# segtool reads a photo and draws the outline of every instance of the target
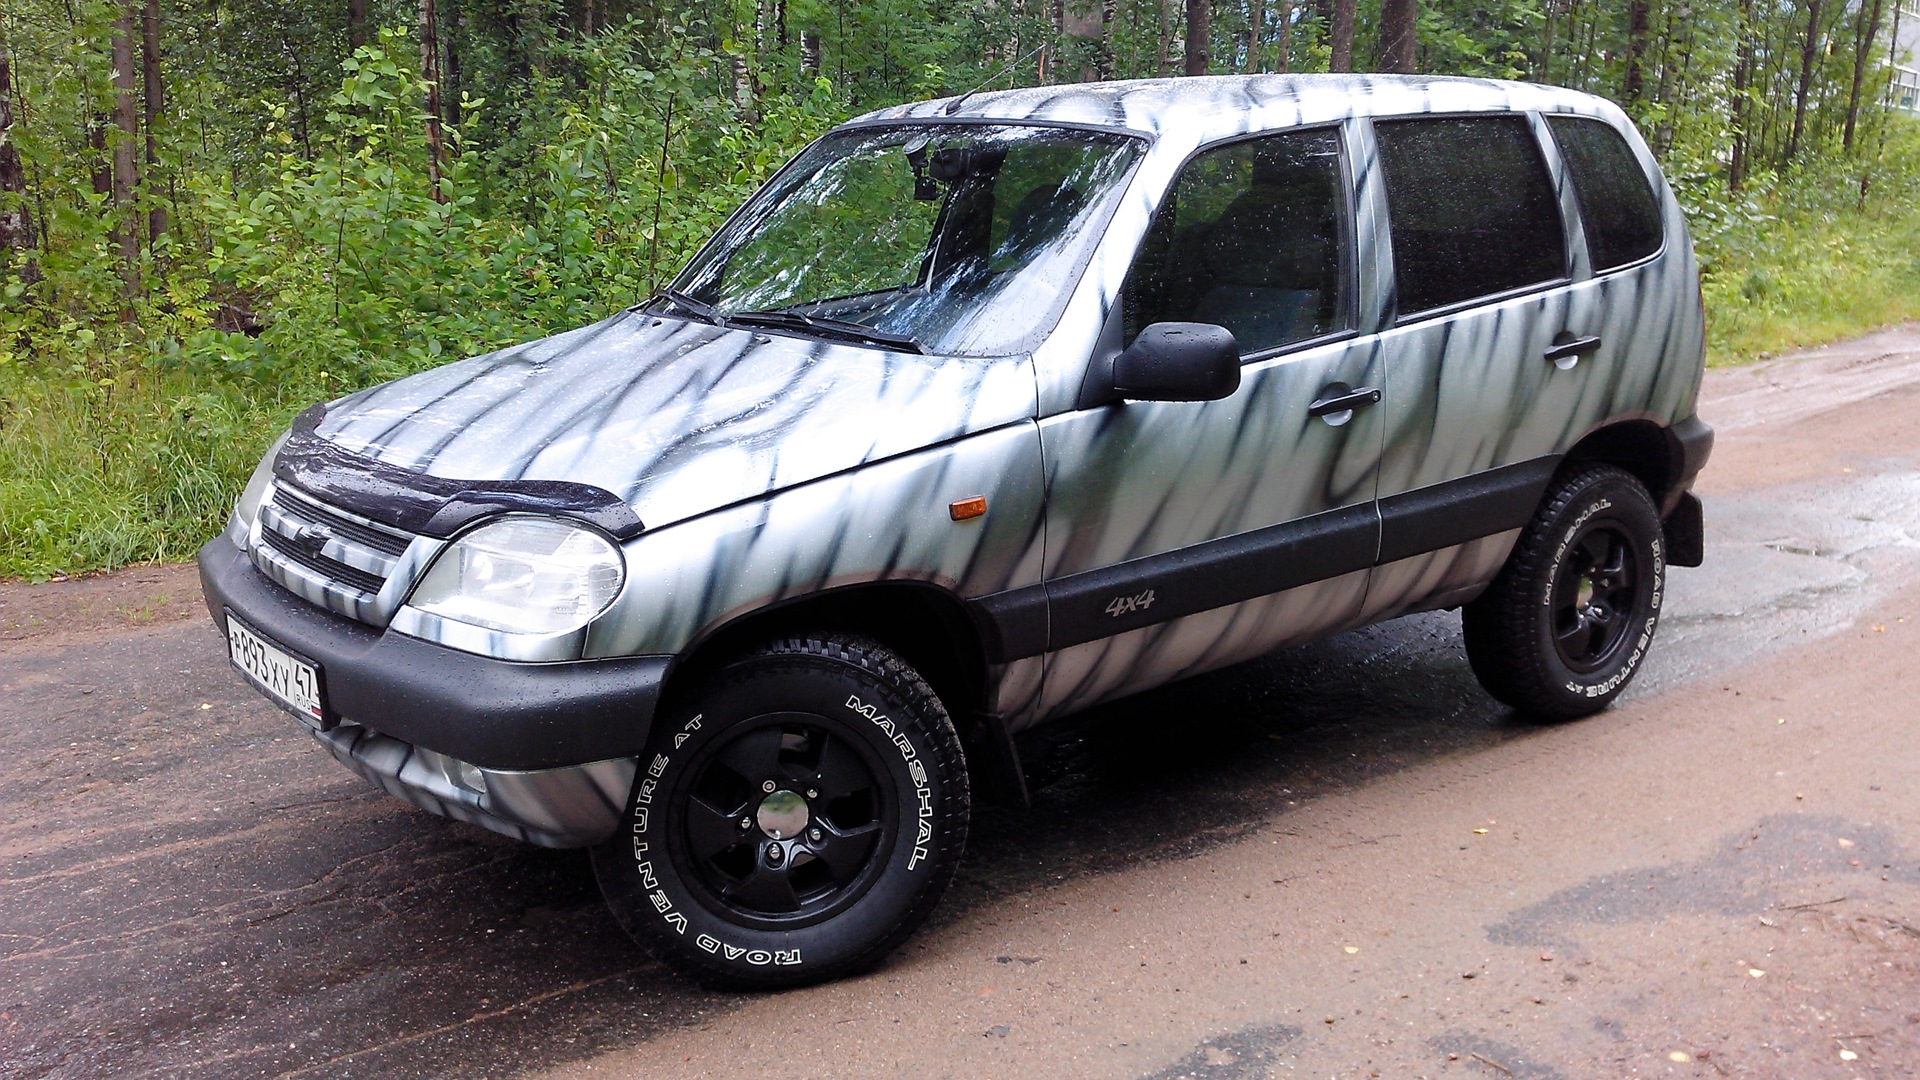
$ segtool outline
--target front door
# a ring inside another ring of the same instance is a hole
[[[1232,330],[1244,357],[1241,386],[1224,400],[1205,402],[1108,401],[1045,419],[1040,426],[1048,477],[1047,567],[1049,650],[1042,717],[1260,654],[1279,644],[1350,624],[1360,612],[1379,539],[1374,487],[1383,431],[1376,402],[1382,375],[1371,340],[1356,339],[1351,188],[1340,129],[1330,126],[1244,139],[1203,151],[1186,164],[1142,242],[1115,315],[1122,346],[1153,322],[1202,322]]]

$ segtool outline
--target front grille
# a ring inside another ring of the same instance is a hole
[[[330,506],[288,485],[277,483],[259,510],[257,542],[251,553],[256,566],[288,589],[321,606],[360,621],[383,625],[389,612],[378,602],[381,592],[414,539],[407,533]]]
[[[263,528],[261,535],[262,542],[284,557],[328,579],[342,583],[370,596],[378,593],[385,583],[384,577],[362,570],[301,547],[292,539],[273,529]]]
[[[395,557],[405,553],[412,537],[399,532],[362,523],[316,501],[302,495],[290,488],[283,487],[279,490],[288,497],[276,500],[276,504],[285,514],[306,524],[325,526],[338,535],[347,537],[360,544]]]

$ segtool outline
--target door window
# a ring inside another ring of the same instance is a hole
[[[1621,134],[1609,124],[1589,118],[1554,116],[1547,121],[1572,176],[1593,270],[1597,273],[1636,261],[1657,251],[1662,244],[1662,223],[1658,204],[1642,166]]]
[[[1122,299],[1127,343],[1151,323],[1173,321],[1212,323],[1233,332],[1243,356],[1350,328],[1348,214],[1338,132],[1325,128],[1245,140],[1202,153],[1187,164],[1155,216],[1132,269]]]
[[[1374,124],[1387,190],[1399,313],[1403,316],[1562,278],[1566,274],[1562,224],[1558,204],[1535,137],[1526,118],[1517,114],[1381,121]]]

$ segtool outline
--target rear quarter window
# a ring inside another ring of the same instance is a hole
[[[1640,260],[1660,249],[1662,237],[1660,208],[1643,167],[1622,135],[1609,124],[1587,117],[1549,116],[1548,124],[1572,177],[1593,269],[1595,274]]]
[[[1375,130],[1386,183],[1399,311],[1407,315],[1565,277],[1564,238],[1558,204],[1529,120],[1519,115],[1484,116],[1376,121]]]

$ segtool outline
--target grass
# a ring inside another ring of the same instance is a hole
[[[1920,213],[1894,217],[1875,215],[1818,216],[1808,220],[1778,220],[1768,224],[1765,249],[1723,257],[1702,282],[1708,318],[1709,365],[1727,366],[1850,337],[1866,331],[1920,317]]]
[[[258,399],[233,384],[205,384],[184,375],[165,376],[137,369],[104,379],[53,386],[0,371],[0,571],[0,576],[40,580],[139,563],[183,561],[223,526],[233,500],[267,443],[306,401],[283,391]]]
[[[121,366],[93,359],[51,377],[15,364],[0,366],[0,578],[49,579],[140,563],[184,561],[222,528],[233,500],[267,443],[303,406],[343,391],[320,378],[261,384],[134,363]],[[1827,342],[1920,316],[1920,212],[1900,215],[1810,213],[1755,229],[1745,251],[1710,252],[1705,282],[1710,365],[1725,366]]]

